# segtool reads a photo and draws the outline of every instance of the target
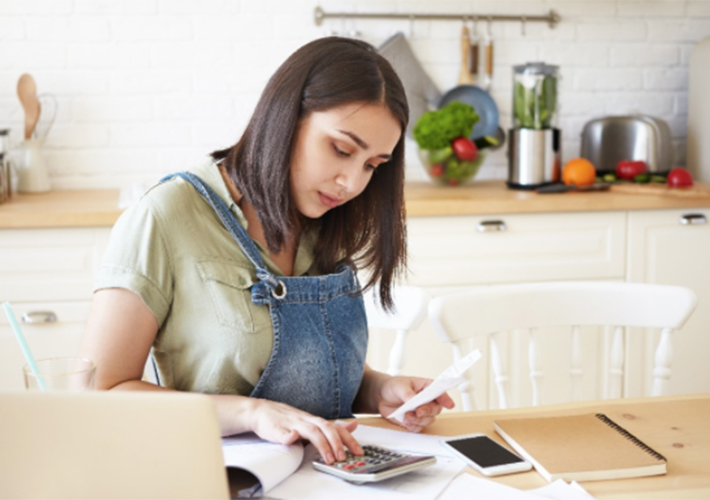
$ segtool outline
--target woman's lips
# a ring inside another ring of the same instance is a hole
[[[341,204],[342,200],[338,198],[327,195],[321,192],[318,192],[319,197],[322,204],[330,208],[334,208]]]

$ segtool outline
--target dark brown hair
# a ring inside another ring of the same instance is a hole
[[[390,64],[368,43],[347,38],[327,37],[309,43],[294,52],[277,70],[266,85],[252,117],[239,141],[232,147],[212,153],[214,160],[221,160],[230,178],[255,210],[263,227],[268,248],[275,253],[282,248],[290,232],[304,221],[295,206],[290,187],[290,164],[299,121],[313,111],[323,111],[352,103],[379,104],[386,106],[405,131],[408,121],[408,108],[402,84]],[[391,291],[394,280],[406,267],[406,236],[403,192],[404,186],[404,133],[402,133],[389,161],[379,166],[364,191],[354,199],[325,213],[319,220],[320,226],[315,256],[319,272],[330,273],[342,262],[354,262],[369,273],[366,289],[379,282],[380,302],[390,310],[393,304]]]

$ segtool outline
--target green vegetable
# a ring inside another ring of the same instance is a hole
[[[665,183],[666,181],[666,177],[662,175],[651,175],[650,180],[651,182],[658,183]]]
[[[633,182],[640,183],[648,183],[650,180],[650,174],[646,173],[642,173],[637,175],[633,177]]]
[[[436,150],[450,146],[451,142],[458,137],[470,137],[474,126],[479,120],[479,116],[471,106],[457,101],[453,101],[446,106],[436,111],[427,112],[420,117],[413,130],[414,138],[421,149]]]
[[[498,146],[499,142],[497,138],[493,136],[484,136],[474,140],[475,145],[480,149],[486,148],[492,146]]]
[[[428,151],[428,157],[430,162],[434,164],[443,162],[447,159],[452,155],[453,151],[451,147],[448,146],[440,149],[433,149]]]
[[[607,173],[609,174],[605,174],[602,179],[603,179],[604,182],[615,182],[617,179],[615,175],[616,174]]]
[[[515,82],[514,95],[514,101],[513,105],[516,125],[522,128],[535,129],[549,129],[552,125],[552,120],[556,108],[557,100],[557,79],[549,75],[536,81],[534,88],[527,88],[520,82]]]

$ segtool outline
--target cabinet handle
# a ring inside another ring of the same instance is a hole
[[[681,216],[679,220],[680,224],[684,225],[707,224],[707,219],[704,214],[687,214]]]
[[[26,313],[22,315],[21,321],[26,324],[53,323],[57,321],[57,317],[55,313],[50,311],[32,311]]]
[[[504,221],[500,220],[491,220],[489,221],[484,221],[480,222],[477,226],[477,230],[480,232],[499,232],[506,231],[507,227]]]

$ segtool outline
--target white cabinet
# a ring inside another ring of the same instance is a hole
[[[409,245],[410,270],[409,283],[420,286],[449,286],[494,283],[561,280],[568,279],[620,278],[624,277],[626,217],[625,212],[595,212],[597,213],[503,215],[480,217],[474,216],[410,218],[407,222]]]
[[[0,302],[9,301],[21,325],[24,334],[36,358],[73,355],[77,353],[92,298],[93,278],[108,240],[110,228],[65,228],[59,229],[17,229],[0,231]],[[21,370],[24,359],[4,314],[0,318],[0,389],[16,388],[21,389],[24,385]],[[42,322],[42,318],[49,318],[49,322]]]
[[[686,325],[676,336],[673,345],[674,357],[669,391],[672,394],[710,392],[710,370],[707,365],[710,352],[710,253],[710,208],[699,209],[642,211],[629,213],[628,281],[687,286],[694,290],[698,298],[698,306]],[[647,393],[653,362],[653,349],[658,337],[652,339],[642,334],[632,332],[627,337],[627,360],[629,377],[626,391],[629,396],[637,396]],[[639,357],[634,353],[643,353]]]

